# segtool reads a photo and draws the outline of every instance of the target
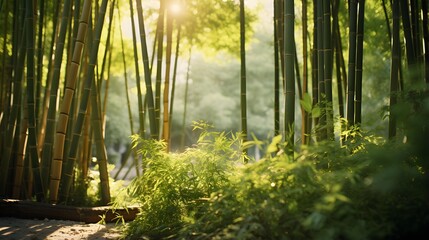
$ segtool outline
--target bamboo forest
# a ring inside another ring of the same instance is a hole
[[[137,207],[138,211],[131,220],[118,213],[114,217],[123,239],[418,239],[429,234],[429,45],[428,0],[146,0],[0,0],[0,200],[12,199],[50,206],[85,207],[106,207],[112,211]]]

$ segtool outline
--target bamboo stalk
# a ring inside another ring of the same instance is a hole
[[[400,54],[400,32],[399,34],[400,26],[400,9],[399,4],[400,0],[393,0],[392,5],[392,13],[393,17],[392,22],[392,38],[391,51],[392,55],[391,64],[390,87],[390,100],[389,131],[389,138],[392,138],[396,136],[396,117],[392,114],[392,110],[394,106],[395,106],[397,102],[397,98],[399,83],[400,63],[401,59]]]
[[[3,53],[2,58],[2,70],[0,82],[0,111],[2,114],[2,118],[0,122],[0,151],[3,150],[3,139],[6,139],[6,133],[7,121],[3,119],[8,119],[8,115],[10,108],[11,103],[10,100],[10,95],[11,95],[10,91],[12,84],[11,85],[12,74],[10,62],[8,55],[7,46],[8,48],[7,41],[8,31],[10,26],[9,25],[8,17],[4,17],[4,23],[3,42],[2,49]],[[9,5],[7,0],[5,7],[7,13],[9,13]],[[13,57],[11,55],[11,60]]]
[[[342,59],[343,54],[342,50],[341,37],[339,26],[339,22],[338,15],[340,0],[335,0],[333,6],[332,14],[333,18],[333,40],[334,52],[336,75],[337,85],[338,107],[339,114],[340,118],[345,118],[344,103],[344,96],[345,92],[344,89],[346,85],[344,82],[346,78],[345,73],[344,65]]]
[[[247,126],[247,91],[246,87],[247,83],[246,70],[246,54],[245,35],[246,31],[245,30],[245,11],[244,0],[240,0],[240,59],[241,63],[240,74],[240,98],[241,120],[241,131],[243,142],[247,142],[247,131],[248,133]]]
[[[112,56],[113,48],[112,50],[113,42],[113,38],[111,38],[112,34],[113,19],[113,15],[115,7],[115,1],[113,1],[111,6],[110,4],[109,15],[109,26],[107,31],[106,48],[104,54],[103,61],[100,74],[100,79],[103,79],[105,68],[105,64],[107,64],[107,72],[106,83],[104,89],[104,96],[101,109],[101,121],[103,125],[103,136],[105,135],[104,131],[106,123],[107,100],[107,99],[109,95],[110,73],[111,68],[112,64]],[[99,81],[99,87],[98,89],[100,90],[102,85],[101,82],[103,81]],[[113,36],[115,36],[115,28],[113,28]],[[99,95],[101,98],[101,94],[99,90]],[[108,55],[106,54],[109,53]]]
[[[165,71],[164,87],[163,98],[163,126],[162,137],[166,144],[166,151],[169,152],[170,148],[170,118],[169,114],[170,102],[169,100],[170,96],[170,84],[171,60],[172,50],[173,28],[173,18],[167,10],[167,44],[166,48]]]
[[[186,79],[184,95],[184,107],[182,119],[182,129],[181,144],[181,148],[183,149],[185,145],[186,129],[186,121],[188,105],[189,86],[190,72],[191,66],[192,46],[192,40],[191,38],[191,43],[189,49],[189,53],[187,64]]]
[[[34,25],[35,21],[33,13],[34,9],[33,0],[26,0],[26,30],[27,38],[26,36],[27,60],[27,90],[28,120],[28,153],[31,160],[33,172],[35,194],[38,201],[42,201],[44,197],[43,194],[44,192],[42,188],[43,186],[41,181],[39,161],[40,163],[37,140],[36,111],[35,100],[36,102],[35,93],[35,83],[36,79],[35,72],[35,36]]]
[[[110,46],[109,47],[110,51],[109,51],[107,63],[107,76],[105,81],[106,81],[104,89],[104,95],[101,108],[102,110],[102,115],[103,130],[105,129],[106,121],[107,104],[109,95],[109,90],[111,75],[112,56],[113,50],[112,52],[113,42],[113,38],[111,38],[109,42],[106,43]],[[105,135],[104,132],[103,135]]]
[[[278,37],[280,52],[280,64],[282,75],[281,73],[282,79],[282,86],[283,94],[285,94],[285,85],[286,87],[285,78],[285,57],[284,50],[285,42],[284,27],[285,29],[284,22],[285,22],[284,17],[284,10],[285,0],[278,0],[278,8],[277,8],[279,20],[278,25]]]
[[[382,0],[383,11],[385,18],[387,30],[388,35],[389,39],[390,41],[392,36],[391,30],[390,23],[387,11],[386,2],[386,0]]]
[[[412,31],[411,27],[410,12],[410,7],[408,3],[408,1],[400,1],[400,15],[402,18],[402,24],[404,33],[405,41],[406,51],[408,66],[414,66],[415,63],[416,65],[416,56],[414,43]]]
[[[82,144],[82,148],[80,156],[81,161],[81,174],[82,178],[86,180],[88,177],[88,173],[90,164],[92,160],[92,135],[91,122],[89,117],[85,119],[84,124]]]
[[[410,19],[411,30],[413,42],[414,51],[417,63],[420,64],[422,59],[421,60],[422,54],[421,41],[420,20],[420,15],[421,11],[419,1],[417,0],[412,0],[414,1],[410,1],[410,15],[411,21]]]
[[[328,140],[334,140],[334,130],[333,109],[332,100],[333,102],[332,89],[332,70],[333,60],[332,42],[331,15],[331,0],[323,0],[323,44],[324,52],[323,59],[324,65],[324,78],[325,92],[327,105],[325,106],[326,110],[326,136]]]
[[[3,52],[1,60],[1,69],[2,69],[0,81],[0,112],[4,112],[5,108],[10,104],[6,104],[7,94],[10,85],[10,81],[8,81],[6,77],[9,68],[7,58],[8,54],[7,47],[7,41],[9,26],[9,19],[8,17],[4,17],[3,27],[4,31],[2,34],[3,39],[2,52]],[[9,13],[8,2],[7,1],[5,7],[5,11],[8,15]],[[0,139],[0,150],[2,145],[2,141]],[[0,128],[0,134],[3,130],[3,128]],[[2,125],[1,123],[0,126]]]
[[[136,39],[136,35],[134,19],[134,12],[133,7],[132,0],[129,1],[130,9],[131,21],[132,29],[133,51],[134,60],[135,66],[136,81],[137,91],[138,102],[139,122],[140,135],[143,139],[144,138],[145,126],[144,122],[145,120],[142,89],[141,85],[141,81],[139,67],[138,53]]]
[[[36,121],[38,128],[38,132],[40,132],[40,127],[39,122],[41,115],[42,111],[39,112],[42,99],[41,93],[42,89],[43,66],[44,48],[44,36],[46,35],[46,31],[43,31],[45,22],[45,0],[38,0],[39,6],[39,16],[37,20],[38,25],[37,36],[37,46],[36,51],[37,51],[36,80],[36,91],[35,95],[36,95],[35,103],[36,115],[37,117]],[[37,11],[33,11],[36,18],[37,16]]]
[[[41,168],[42,182],[46,189],[49,184],[49,177],[50,167],[54,142],[55,130],[55,126],[57,110],[58,94],[62,62],[63,62],[64,48],[65,39],[68,25],[71,19],[70,18],[71,0],[65,0],[63,7],[59,33],[55,47],[54,66],[51,81],[51,89],[49,97],[49,103],[48,105],[45,136],[42,152]]]
[[[9,95],[12,100],[10,111],[6,112],[4,118],[9,120],[7,121],[2,121],[2,129],[6,129],[3,134],[2,139],[3,142],[2,147],[2,161],[0,161],[0,195],[6,195],[6,189],[7,181],[9,174],[8,170],[12,156],[12,144],[17,134],[16,130],[20,122],[19,113],[22,107],[22,102],[21,100],[23,85],[22,79],[24,74],[24,69],[26,54],[25,39],[27,35],[27,31],[24,31],[19,42],[16,35],[15,37],[14,45],[19,43],[19,46],[14,49],[13,53],[15,65],[13,70],[14,72],[14,76],[12,80],[12,85],[13,87],[10,91]],[[21,27],[15,24],[14,31],[14,36],[17,31],[22,31]],[[18,14],[17,9],[14,13]],[[16,15],[16,19],[20,17]]]
[[[124,75],[125,90],[125,94],[127,102],[128,118],[129,118],[130,128],[130,133],[131,135],[134,134],[134,130],[132,114],[131,106],[130,101],[129,94],[128,90],[129,90],[128,84],[127,67],[125,55],[124,42],[123,37],[122,28],[120,28],[121,52],[122,54],[122,61],[124,70],[123,77]],[[121,23],[120,13],[118,8],[119,23],[120,21]]]
[[[43,170],[45,164],[44,161],[47,161],[50,165],[51,156],[46,158],[43,157],[43,149],[45,142],[47,128],[51,125],[47,125],[48,113],[50,110],[49,106],[51,99],[51,94],[53,75],[53,68],[54,58],[52,57],[54,54],[54,48],[56,43],[58,26],[58,18],[60,10],[60,4],[56,0],[53,7],[53,9],[48,9],[48,11],[54,12],[53,21],[53,26],[55,26],[52,31],[50,48],[49,46],[48,61],[46,79],[43,102],[41,108],[38,138],[39,147],[39,151],[41,155],[41,165]],[[44,177],[49,178],[49,171],[44,174],[42,172],[42,182]],[[55,121],[52,126],[51,133],[52,135],[55,134]],[[55,106],[55,113],[57,109]],[[43,184],[46,186],[48,184]],[[52,149],[52,143],[51,146]]]
[[[130,135],[132,135],[136,132],[134,132],[133,116],[131,108],[129,93],[128,81],[127,74],[126,60],[125,56],[124,43],[122,35],[122,30],[120,30],[121,40],[122,59],[123,63],[124,70],[125,90],[126,97],[127,103],[128,116],[130,125]],[[136,168],[136,175],[140,177],[140,173],[137,160],[133,155],[134,160],[134,164]],[[138,88],[138,92],[140,92],[140,95],[138,95],[139,101],[139,103],[141,103],[141,93],[140,84],[138,84],[139,90]],[[141,119],[140,125],[144,125],[144,120],[143,116],[139,116]],[[118,12],[119,17],[120,17],[120,13]],[[140,113],[142,114],[143,109]],[[140,109],[140,104],[139,106]]]
[[[279,8],[279,4],[278,0],[274,0],[273,2],[274,16],[273,22],[274,34],[274,136],[278,136],[280,133],[280,74],[279,43],[279,14],[277,9]]]
[[[316,37],[317,39],[317,62],[318,72],[317,70],[318,76],[317,80],[319,95],[318,93],[319,100],[318,100],[320,107],[324,112],[319,118],[319,126],[317,130],[317,136],[319,140],[324,140],[327,138],[326,117],[326,105],[327,99],[325,83],[325,59],[324,54],[325,50],[324,37],[325,34],[323,20],[325,19],[323,18],[324,10],[323,1],[317,1],[316,13],[317,19],[316,17],[317,33]]]
[[[100,97],[101,95],[101,90],[103,85],[103,81],[105,73],[106,65],[108,61],[109,54],[113,51],[111,50],[112,32],[112,28],[114,20],[113,13],[114,13],[115,5],[118,5],[116,4],[112,4],[109,9],[109,20],[107,32],[106,45],[102,60],[101,69],[99,73],[99,77],[97,81],[97,84]],[[102,112],[104,113],[106,110],[102,106]],[[102,115],[102,119],[104,119],[104,115],[103,113]],[[113,31],[113,37],[114,35],[114,29]],[[104,106],[106,105],[104,104],[101,105]],[[115,3],[115,1],[112,2]],[[121,27],[120,28],[122,31]]]
[[[93,42],[91,46],[90,58],[89,60],[84,87],[79,108],[79,113],[77,117],[76,123],[74,126],[72,143],[65,164],[65,170],[62,182],[62,194],[67,199],[72,180],[72,176],[75,163],[77,156],[77,152],[82,131],[83,121],[84,121],[90,98],[91,106],[91,121],[94,133],[94,137],[96,145],[97,158],[100,172],[100,179],[102,183],[101,188],[101,193],[102,203],[107,204],[110,200],[110,196],[108,183],[107,164],[107,155],[105,151],[101,119],[101,109],[99,98],[99,93],[95,76],[95,66],[97,62],[97,58],[100,41],[107,5],[107,0],[103,0],[102,4],[99,9],[99,18],[96,23]]]
[[[347,103],[347,120],[348,126],[354,125],[355,109],[354,103],[355,91],[355,81],[356,73],[355,75],[356,63],[356,40],[357,18],[357,4],[356,0],[350,0],[350,8],[349,15],[350,13],[349,22],[349,51],[348,68]]]
[[[285,70],[285,81],[286,85],[285,88],[286,92],[285,99],[285,135],[287,143],[286,150],[293,158],[294,146],[294,130],[295,108],[295,71],[294,67],[295,59],[294,26],[294,19],[295,15],[294,10],[294,0],[286,0],[284,10],[284,52],[285,60],[284,64]]]
[[[426,81],[426,89],[428,89],[429,87],[429,34],[428,7],[428,2],[426,1],[422,1],[422,22],[423,32],[424,52],[424,64],[425,70],[424,68],[425,73],[424,74]]]
[[[2,134],[0,142],[2,142],[2,155],[0,163],[0,195],[5,195],[9,172],[8,172],[10,163],[12,158],[12,145],[17,134],[17,129],[20,123],[19,113],[22,108],[22,99],[21,99],[23,87],[23,81],[25,61],[27,52],[26,51],[26,38],[27,32],[24,30],[25,26],[25,22],[20,21],[25,18],[25,9],[22,1],[14,1],[13,20],[12,45],[12,53],[11,64],[13,67],[13,77],[11,80],[10,87],[7,94],[9,106],[4,113],[3,119],[8,121],[1,121]]]
[[[300,74],[299,63],[297,50],[295,45],[294,44],[294,48],[295,54],[294,52],[294,57],[295,65],[294,63],[295,69],[295,73],[296,85],[298,96],[298,97],[301,101],[303,98],[303,93],[302,86],[301,82],[302,82]]]
[[[24,178],[24,167],[27,143],[28,139],[28,109],[26,104],[23,111],[24,113],[24,117],[21,122],[20,133],[20,139],[17,151],[17,158],[15,162],[15,171],[13,183],[12,197],[15,199],[20,199],[22,187],[22,183]]]
[[[157,30],[157,56],[156,61],[157,59],[156,67],[157,65],[155,80],[156,78],[155,87],[155,111],[157,130],[156,134],[156,138],[159,138],[159,136],[161,129],[160,123],[161,119],[161,94],[162,74],[164,43],[164,29],[165,7],[165,0],[160,0]],[[155,133],[151,133],[152,137],[155,137]]]
[[[317,19],[317,11],[318,13],[317,6],[317,0],[313,0],[313,44],[311,60],[312,68],[312,105],[315,106],[319,104],[319,86],[318,81],[319,77],[318,56],[318,39],[317,37],[319,33],[317,33],[321,30],[318,28]],[[314,125],[317,127],[319,123],[319,117],[313,117],[314,121]]]
[[[170,125],[169,127],[171,130],[173,118],[174,103],[176,86],[176,82],[178,65],[178,61],[180,53],[180,49],[181,31],[182,28],[180,23],[178,20],[177,25],[177,29],[178,27],[176,38],[176,42],[175,57],[173,69],[172,84],[170,105],[169,114],[169,121]]]
[[[355,91],[355,116],[354,123],[360,125],[362,121],[362,79],[363,53],[364,23],[365,19],[364,18],[365,4],[365,0],[360,0],[358,6],[359,6],[357,32],[357,38],[356,61],[356,68]]]
[[[302,32],[303,54],[303,70],[302,89],[302,93],[303,95],[308,94],[308,48],[307,37],[308,39],[307,32],[308,25],[307,14],[307,0],[302,0]],[[310,141],[309,135],[310,131],[309,130],[310,126],[309,125],[310,121],[309,117],[309,113],[302,108],[301,107],[302,119],[302,125],[301,134],[302,144],[306,145],[309,144],[309,139]]]
[[[143,58],[144,72],[145,76],[146,94],[145,99],[147,100],[149,116],[150,129],[152,138],[156,139],[158,135],[158,126],[156,120],[155,107],[152,88],[150,71],[149,64],[149,58],[147,49],[147,45],[145,29],[141,0],[137,0],[137,8],[139,23],[140,37],[142,46],[141,49]]]
[[[61,176],[64,151],[65,135],[68,122],[68,118],[70,114],[72,100],[75,90],[77,79],[78,70],[81,62],[81,58],[88,26],[88,22],[90,14],[91,4],[91,0],[85,0],[80,20],[78,33],[73,53],[72,59],[70,62],[70,69],[67,75],[66,85],[65,89],[56,131],[56,140],[54,146],[54,152],[51,165],[50,182],[50,202],[55,203],[58,201],[58,193]]]
[[[96,24],[94,41],[93,48],[91,53],[90,62],[89,66],[93,66],[89,68],[89,76],[92,80],[91,97],[91,124],[93,125],[94,137],[96,148],[97,159],[99,168],[100,176],[100,194],[102,204],[106,204],[110,203],[111,198],[110,194],[109,177],[107,166],[107,154],[104,141],[103,127],[101,113],[101,104],[99,100],[99,91],[97,91],[96,80],[94,76],[94,68],[97,61],[97,55],[106,12],[107,4],[108,0],[103,0],[98,13],[98,19]],[[112,3],[114,6],[115,0]]]

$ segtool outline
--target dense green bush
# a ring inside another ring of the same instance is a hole
[[[207,213],[194,224],[188,226],[182,233],[195,235],[202,239],[368,239],[403,238],[423,230],[428,223],[428,197],[423,195],[425,187],[421,173],[416,165],[410,163],[406,147],[400,148],[396,145],[377,146],[370,142],[365,142],[365,148],[352,155],[348,155],[348,150],[328,143],[307,150],[294,161],[283,154],[267,158],[238,170],[230,180],[230,184],[213,198]],[[185,239],[190,235],[182,235]]]
[[[202,123],[195,124],[195,128],[203,129],[196,146],[188,149],[182,154],[166,154],[164,142],[143,139],[137,136],[133,136],[133,143],[143,157],[143,174],[132,182],[128,189],[131,196],[135,197],[142,207],[142,212],[130,225],[128,233],[129,237],[138,237],[144,235],[156,238],[165,237],[176,232],[186,224],[192,224],[194,219],[198,219],[207,212],[206,206],[212,194],[223,189],[233,173],[234,166],[241,155],[237,150],[240,140],[237,136],[233,139],[222,133],[207,131],[208,126]]]
[[[182,154],[166,154],[163,143],[137,138],[133,141],[144,157],[143,175],[134,181],[129,188],[131,195],[137,197],[142,207],[142,213],[128,227],[127,233],[130,238],[146,237],[151,238],[196,239],[402,239],[425,234],[429,225],[428,152],[428,125],[429,101],[423,99],[417,103],[407,103],[399,108],[409,109],[406,115],[398,120],[403,130],[400,138],[385,142],[356,129],[344,132],[346,143],[342,146],[336,142],[322,142],[309,147],[302,147],[301,151],[292,158],[280,150],[284,147],[280,137],[275,137],[265,148],[265,158],[244,164],[240,138],[233,135],[208,131],[204,128],[198,143]]]

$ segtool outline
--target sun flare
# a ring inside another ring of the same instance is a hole
[[[176,15],[181,13],[182,9],[182,7],[180,3],[176,2],[174,3],[173,3],[169,6],[170,10],[173,14],[177,14]]]

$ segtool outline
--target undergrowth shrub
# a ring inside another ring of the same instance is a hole
[[[257,162],[241,167],[232,175],[228,184],[212,198],[205,214],[194,223],[182,229],[177,238],[187,239],[191,238],[200,239],[404,239],[424,233],[429,225],[429,198],[425,194],[427,186],[421,168],[417,165],[409,145],[400,143],[379,144],[375,137],[367,137],[358,133],[354,140],[354,153],[350,154],[350,147],[340,147],[337,143],[325,142],[316,146],[303,149],[302,153],[293,160],[285,154],[272,154],[278,150],[271,146],[273,152],[267,151],[265,158]]]
[[[152,238],[197,239],[413,239],[425,234],[429,228],[428,150],[428,125],[429,101],[423,99],[417,110],[408,112],[407,116],[399,120],[403,127],[403,135],[391,141],[384,142],[357,129],[344,132],[345,146],[335,142],[323,142],[307,147],[302,147],[301,152],[292,158],[281,151],[284,147],[280,136],[273,138],[272,142],[265,145],[265,156],[260,160],[243,164],[243,147],[238,136],[204,130],[197,144],[182,154],[165,154],[163,143],[136,138],[134,142],[144,157],[143,176],[134,181],[128,190],[140,201],[142,212],[136,220],[130,224],[127,234],[131,238],[147,237]],[[414,107],[405,106],[408,110]]]
[[[239,136],[228,137],[226,133],[212,132],[208,131],[208,125],[199,122],[194,127],[203,130],[195,146],[180,154],[166,153],[164,142],[145,139],[133,135],[133,143],[143,157],[143,174],[134,180],[128,188],[129,194],[137,199],[141,206],[142,211],[129,227],[127,233],[131,238],[142,236],[157,238],[166,237],[176,232],[186,224],[193,224],[194,220],[199,218],[207,212],[206,207],[208,200],[214,192],[220,191],[224,187],[233,172],[235,165],[239,164],[241,154],[237,150],[240,140]]]

